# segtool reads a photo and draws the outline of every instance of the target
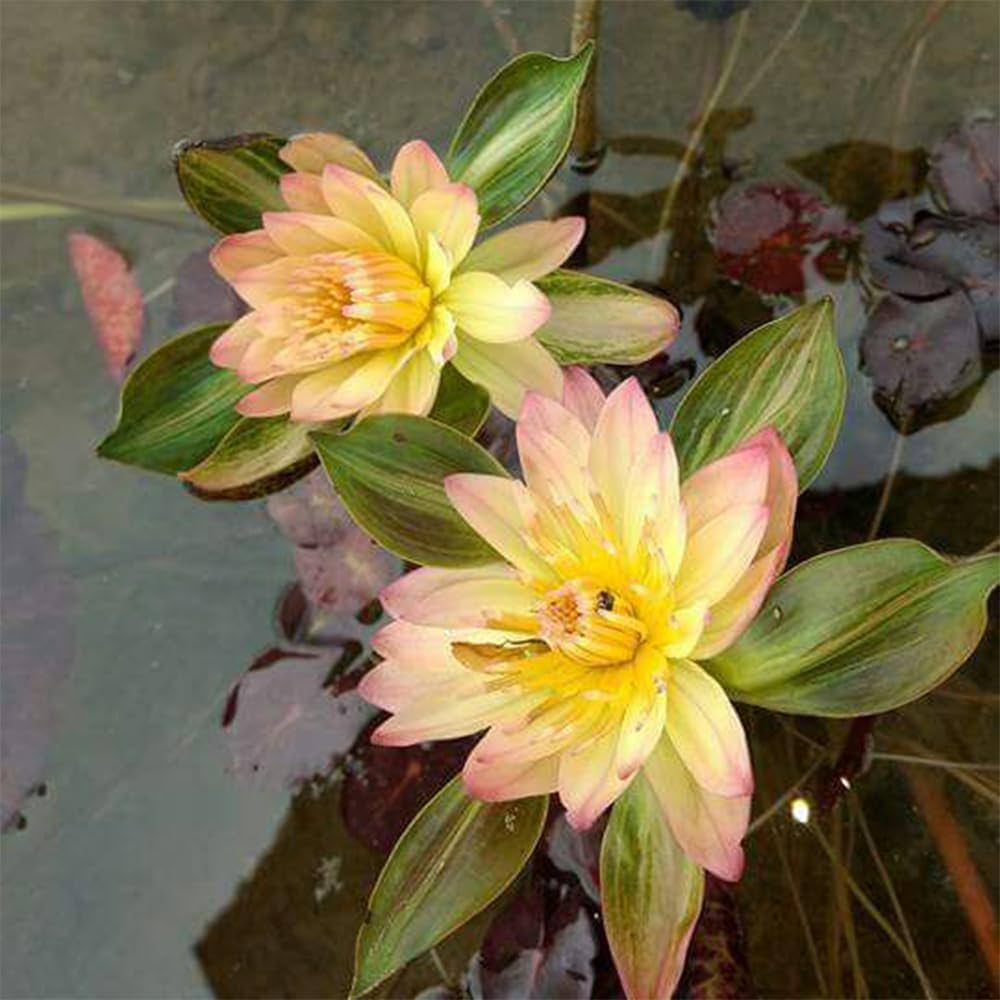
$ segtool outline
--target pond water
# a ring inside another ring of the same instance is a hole
[[[179,202],[168,154],[178,138],[326,129],[348,133],[383,164],[402,140],[422,136],[440,150],[479,85],[517,50],[567,51],[573,6],[563,2],[119,3],[7,2],[3,6],[2,166],[4,206],[2,294],[3,567],[2,994],[8,997],[346,996],[356,930],[384,852],[417,806],[456,769],[462,747],[372,752],[351,680],[363,665],[377,580],[398,567],[351,555],[349,535],[326,535],[331,499],[312,481],[279,503],[201,504],[170,480],[97,460],[92,448],[114,422],[117,394],[90,329],[67,253],[67,234],[85,230],[126,252],[147,298],[143,354],[187,322],[227,316],[201,256],[213,237]],[[998,9],[992,2],[616,2],[603,5],[597,82],[598,155],[564,166],[533,211],[586,213],[591,229],[581,267],[662,291],[684,310],[680,339],[638,373],[667,418],[696,372],[742,334],[807,297],[832,294],[850,386],[844,430],[827,466],[803,499],[794,558],[875,536],[910,535],[961,556],[997,544],[997,177]],[[839,794],[825,765],[864,743],[859,726],[746,714],[759,781],[745,877],[734,893],[716,884],[684,989],[697,996],[997,996],[998,793],[996,600],[986,638],[972,659],[941,691],[877,723],[870,750]],[[567,996],[619,996],[591,903],[593,847],[554,825],[532,876]],[[504,901],[400,976],[384,993],[406,997],[460,975]],[[520,900],[493,924],[491,945],[518,924]],[[791,818],[795,797],[816,803],[806,825]],[[321,611],[287,588],[297,570]],[[699,120],[703,138],[677,172]]]

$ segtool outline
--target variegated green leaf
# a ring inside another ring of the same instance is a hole
[[[267,418],[241,418],[202,462],[179,475],[197,496],[209,500],[246,500],[266,495],[284,488],[316,467],[319,462],[308,434],[324,425],[291,421],[285,415]]]
[[[432,419],[450,426],[470,437],[474,437],[486,418],[490,407],[489,393],[481,386],[470,381],[460,374],[453,365],[447,364],[442,371],[440,386],[433,407],[428,416]]]
[[[998,582],[1000,555],[990,554],[966,560],[949,560],[913,539],[889,539],[825,553],[797,566],[776,582],[755,622],[734,645],[706,665],[734,698],[783,712],[841,717],[886,712],[918,698],[948,678],[973,652],[986,628],[986,598]]]
[[[452,141],[447,160],[451,177],[472,186],[477,195],[484,226],[492,225],[507,217],[532,199],[558,167],[569,147],[575,125],[577,99],[592,57],[593,45],[589,41],[574,56],[563,59],[536,52],[522,54],[503,67],[477,95]]]
[[[618,973],[627,996],[636,1000],[666,1000],[671,997],[683,970],[686,953],[701,908],[704,889],[704,872],[689,860],[673,836],[649,784],[641,772],[615,804],[602,843],[600,859],[601,904],[605,928]]]
[[[846,391],[843,363],[835,336],[832,299],[825,298],[795,310],[751,332],[708,367],[686,393],[674,417],[671,431],[685,478],[702,465],[720,457],[765,426],[775,426],[794,458],[800,490],[804,490],[820,471],[836,439],[843,414]]]
[[[675,339],[679,326],[679,314],[673,305],[664,299],[610,280],[567,270],[559,270],[535,282],[548,298],[552,307],[551,319],[535,334],[560,364],[638,364],[656,355]]]
[[[548,803],[547,796],[493,803],[471,799],[463,790],[460,776],[454,779],[420,812],[400,838],[381,873],[369,901],[368,914],[358,936],[352,998],[368,992],[414,958],[428,950],[483,909],[509,885],[531,855],[544,827]]]
[[[286,140],[266,133],[253,133],[216,141],[182,142],[175,147],[173,157],[176,174],[181,191],[192,209],[211,225],[223,233],[244,232],[261,227],[261,212],[287,209],[280,193],[279,180],[291,168],[279,159],[278,154]]]
[[[470,566],[499,560],[499,555],[468,526],[447,499],[442,482],[449,474],[464,472],[506,476],[506,471],[486,450],[453,428],[427,418],[400,414],[368,416],[345,434],[315,433],[312,437],[324,467],[345,506],[359,526],[392,553],[415,563],[443,566]]]
[[[210,345],[226,328],[225,323],[200,328],[176,337],[145,358],[124,382],[118,425],[99,445],[97,451],[103,457],[162,473],[175,474],[192,467],[204,459],[240,419],[234,407],[249,388],[230,371],[216,367],[209,358]]]

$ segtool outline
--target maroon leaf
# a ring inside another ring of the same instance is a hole
[[[715,248],[720,268],[725,275],[765,293],[798,295],[805,288],[804,265],[811,245],[834,237],[847,239],[852,233],[840,213],[828,207],[816,196],[791,187],[759,183],[750,186],[729,189],[719,200],[714,235]]]
[[[591,916],[582,904],[582,892],[578,889],[568,889],[561,881],[544,878],[536,864],[530,879],[518,895],[491,923],[479,953],[470,963],[468,981],[470,996],[487,1000],[522,1000],[560,998],[585,1000],[591,996],[594,983],[594,961],[598,953],[598,944]]]
[[[739,1000],[756,996],[747,962],[745,941],[732,886],[706,873],[704,904],[690,944],[685,975],[688,988],[686,995],[693,1000],[715,1000],[722,997],[732,1000]]]
[[[907,433],[952,414],[955,407],[968,402],[965,393],[981,379],[983,372],[975,313],[964,293],[953,293],[937,299],[919,302],[890,295],[883,299],[870,317],[861,341],[861,363],[873,382],[875,401],[897,429]]]
[[[475,741],[471,739],[444,741],[404,748],[381,747],[372,744],[369,739],[373,725],[361,735],[346,762],[341,807],[346,827],[358,840],[377,853],[388,855],[396,841],[417,813],[461,768],[468,753]]]
[[[938,198],[948,211],[957,215],[982,219],[994,223],[1000,220],[1000,191],[998,187],[998,153],[1000,149],[1000,124],[995,118],[976,117],[954,128],[933,150],[930,157],[930,171],[928,179]]]
[[[143,295],[124,257],[115,249],[94,236],[81,232],[72,232],[67,238],[69,256],[76,275],[85,307],[96,339],[102,351],[108,371],[116,381],[121,381],[128,365],[135,355],[142,335],[143,321]]]

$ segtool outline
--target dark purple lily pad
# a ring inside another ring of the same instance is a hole
[[[341,807],[346,827],[355,838],[377,853],[387,855],[404,830],[417,813],[460,769],[475,742],[474,738],[437,742],[401,748],[376,746],[369,741],[373,724],[359,736],[344,765],[344,779]]]
[[[849,239],[853,232],[841,213],[811,193],[783,185],[757,183],[748,186],[730,189],[719,199],[713,236],[720,269],[726,276],[767,294],[800,295],[805,287],[804,266],[812,245],[832,238]]]
[[[548,1000],[554,998],[585,1000],[591,996],[594,983],[594,961],[598,953],[598,943],[591,915],[583,904],[580,891],[555,880],[543,879],[536,868],[529,882],[515,898],[492,922],[479,953],[470,963],[468,985],[470,995],[477,1000]]]
[[[702,910],[692,938],[687,960],[684,982],[688,988],[680,994],[695,1000],[715,1000],[722,997],[740,1000],[756,996],[747,960],[745,942],[733,886],[706,873],[705,896]]]
[[[576,831],[567,821],[563,811],[547,827],[544,842],[549,859],[559,870],[576,876],[583,890],[595,903],[600,901],[599,878],[599,863],[601,842],[607,819],[606,814],[587,831]]]
[[[861,359],[863,368],[872,379],[875,401],[900,433],[909,433],[938,420],[949,418],[970,401],[967,392],[981,380],[983,371],[975,312],[965,294],[958,292],[928,301],[912,301],[893,295],[884,298],[871,315],[861,340]]]
[[[1000,124],[995,117],[973,117],[955,128],[931,151],[928,181],[941,204],[949,213],[995,223],[1000,220],[1000,162]]]

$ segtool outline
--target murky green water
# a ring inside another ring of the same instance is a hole
[[[259,505],[201,505],[171,482],[96,460],[91,448],[114,420],[117,389],[104,372],[66,255],[66,233],[82,227],[128,252],[149,301],[143,351],[172,333],[179,307],[168,281],[212,236],[180,209],[152,222],[122,216],[121,199],[177,199],[168,156],[174,140],[262,129],[282,134],[319,127],[347,132],[383,163],[401,141],[419,135],[441,149],[478,85],[515,50],[566,51],[572,7],[566,3],[195,3],[7,2],[2,6],[2,180],[8,197],[112,203],[113,210],[2,223],[4,607],[2,985],[4,997],[345,996],[355,931],[381,859],[344,827],[337,780],[292,791],[233,761],[233,741],[220,724],[229,691],[272,636],[271,606],[294,572],[291,548]],[[904,440],[873,400],[874,385],[899,373],[860,369],[861,339],[876,296],[859,261],[881,203],[903,197],[906,213],[926,207],[922,156],[971,114],[998,112],[998,7],[990,2],[758,2],[726,21],[701,20],[670,2],[606,2],[600,39],[598,122],[606,152],[595,174],[561,170],[537,211],[585,210],[591,223],[588,264],[599,274],[657,285],[684,308],[684,331],[668,357],[641,372],[669,414],[695,371],[742,333],[805,295],[833,294],[850,387],[845,429],[826,469],[803,500],[795,557],[878,535],[911,534],[953,554],[972,554],[995,541],[998,520],[996,347],[929,328],[938,401],[904,417]],[[774,804],[827,749],[836,756],[846,726],[749,717],[758,779],[747,875],[735,894],[754,984],[761,995],[920,996],[919,963],[939,996],[993,996],[998,986],[987,960],[998,892],[996,602],[989,634],[973,660],[940,693],[878,724],[873,762],[815,835]],[[837,219],[806,234],[749,220],[776,210],[774,196],[752,205],[726,199],[760,181],[820,198]],[[655,232],[679,159],[728,59],[735,69],[676,198],[667,235]],[[465,968],[483,921],[439,950],[449,971]],[[402,997],[441,980],[432,963],[421,959],[390,990]],[[859,891],[902,938],[903,956],[859,900]],[[615,989],[599,971],[595,996]],[[937,763],[903,766],[899,754]]]

